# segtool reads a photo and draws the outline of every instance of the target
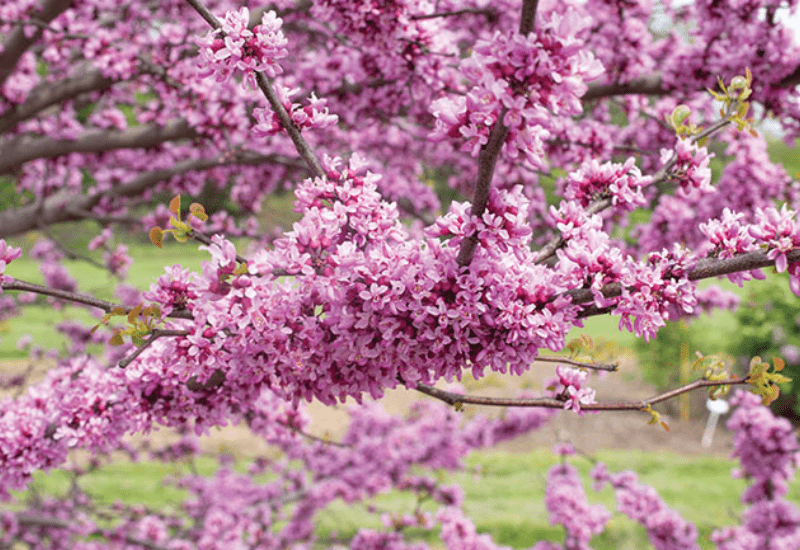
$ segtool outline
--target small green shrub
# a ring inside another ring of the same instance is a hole
[[[784,273],[772,277],[758,285],[743,299],[736,313],[737,327],[730,336],[727,352],[745,362],[754,356],[760,356],[765,360],[769,360],[773,357],[780,357],[787,363],[783,373],[793,381],[783,388],[781,393],[788,394],[796,404],[800,386],[800,299],[789,290],[788,275]],[[794,405],[795,412],[800,412],[800,407]]]

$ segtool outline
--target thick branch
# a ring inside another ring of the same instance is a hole
[[[472,396],[445,391],[425,384],[418,384],[414,389],[424,394],[442,401],[450,405],[458,405],[469,404],[487,406],[510,407],[538,407],[560,409],[564,409],[564,401],[554,398],[543,397],[539,398],[509,398],[482,396]],[[699,380],[669,391],[641,401],[632,401],[604,402],[581,405],[581,411],[640,411],[645,410],[650,406],[673,398],[681,394],[689,392],[700,388],[747,384],[746,378],[730,378],[723,380]]]
[[[509,129],[501,122],[506,112],[503,108],[490,134],[488,141],[481,150],[478,159],[478,175],[473,199],[470,211],[472,216],[481,217],[485,211],[488,201],[491,183],[498,158]],[[458,265],[469,266],[474,256],[478,242],[477,233],[463,239],[457,258]]]
[[[256,165],[264,163],[278,163],[305,169],[298,161],[275,155],[240,154],[231,159],[192,159],[179,162],[172,167],[143,173],[122,184],[116,185],[103,192],[89,195],[56,193],[36,203],[0,212],[0,238],[17,235],[36,228],[42,224],[49,225],[93,217],[90,210],[105,197],[133,197],[172,177],[189,172],[205,170],[210,168],[234,164],[241,165]]]
[[[507,111],[504,107],[500,113],[496,122],[490,133],[487,143],[481,149],[478,159],[478,172],[472,204],[470,210],[472,216],[481,217],[485,211],[491,187],[491,183],[497,162],[509,130],[503,121]],[[533,31],[536,11],[538,0],[524,0],[521,13],[520,28],[520,34],[526,35]],[[478,242],[477,234],[473,234],[463,240],[457,256],[457,263],[461,266],[469,266],[474,256]],[[514,90],[520,94],[522,90]]]
[[[523,36],[527,35],[533,31],[535,26],[535,17],[538,5],[538,0],[524,0],[521,13],[519,32]]]
[[[57,104],[76,97],[86,92],[104,90],[112,84],[113,80],[104,76],[98,70],[93,70],[59,82],[47,82],[39,85],[29,94],[24,103],[15,106],[0,117],[0,134],[8,132],[21,122],[31,117],[52,105]]]
[[[600,84],[594,83],[588,85],[588,90],[581,99],[588,100],[619,95],[646,95],[661,96],[669,94],[670,91],[663,87],[660,75],[656,74],[636,79],[626,83],[618,83]]]
[[[9,34],[7,39],[0,49],[0,86],[2,86],[15,69],[20,57],[34,43],[38,40],[44,30],[39,25],[29,38],[25,32],[25,24],[20,24]],[[69,8],[73,0],[44,0],[41,10],[31,16],[31,18],[47,24]]]
[[[601,84],[593,83],[588,85],[588,91],[581,99],[588,100],[621,95],[635,95],[662,96],[670,94],[673,90],[666,88],[663,84],[660,74],[654,74],[624,83],[611,83]],[[791,87],[800,84],[800,64],[799,66],[790,74],[772,85],[779,87]],[[698,88],[699,92],[703,88]]]
[[[91,130],[83,133],[75,140],[62,139],[62,140],[45,137],[38,138],[22,137],[13,140],[0,147],[0,174],[8,173],[20,165],[31,160],[42,158],[52,158],[71,153],[99,153],[117,149],[154,147],[167,142],[196,137],[196,133],[185,120],[177,120],[164,125],[154,124],[132,128],[123,131],[113,130]]]

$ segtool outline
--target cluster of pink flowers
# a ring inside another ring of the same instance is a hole
[[[646,264],[628,262],[621,274],[622,294],[614,313],[620,315],[620,328],[624,328],[648,340],[654,337],[659,328],[665,324],[665,320],[675,319],[685,314],[692,314],[698,302],[695,293],[696,285],[686,277],[696,261],[689,251],[676,244],[670,252],[666,250],[650,254]],[[630,320],[635,316],[635,322]]]
[[[672,179],[677,181],[683,191],[697,189],[701,192],[707,192],[712,191],[711,178],[710,159],[715,155],[709,154],[705,146],[700,146],[688,138],[679,138],[674,149],[662,149],[661,156],[661,162],[665,164],[674,159],[675,164],[670,172]]]
[[[595,490],[601,490],[607,483],[613,488],[617,503],[617,510],[645,527],[651,543],[658,550],[699,550],[697,528],[690,522],[681,517],[677,511],[669,507],[652,487],[640,483],[636,474],[630,470],[613,474],[609,473],[605,464],[600,463],[592,471]]]
[[[712,246],[710,253],[717,257],[730,258],[738,254],[764,249],[767,253],[767,257],[775,261],[776,270],[780,273],[788,270],[790,274],[790,287],[795,294],[800,295],[800,262],[789,263],[787,253],[800,247],[800,225],[795,211],[790,209],[784,204],[780,210],[772,207],[762,209],[757,207],[755,215],[756,223],[742,223],[744,215],[740,213],[734,213],[725,208],[721,219],[714,219],[700,225],[700,229],[707,237]],[[731,280],[740,284],[751,277],[760,278],[764,277],[760,270],[754,270],[749,273],[735,273],[728,276]]]
[[[728,427],[735,432],[733,456],[739,459],[742,467],[734,473],[752,482],[742,495],[742,501],[750,506],[744,513],[741,526],[718,529],[711,535],[719,550],[754,550],[760,548],[795,548],[800,546],[800,510],[795,503],[785,499],[788,491],[788,482],[793,476],[800,462],[800,449],[795,432],[787,419],[774,417],[768,409],[762,406],[759,397],[743,392],[738,392],[732,401],[739,406],[728,421]]]
[[[200,48],[200,57],[207,75],[214,75],[217,81],[225,82],[238,72],[243,72],[245,82],[255,89],[255,72],[262,72],[272,79],[283,71],[277,61],[289,55],[286,46],[288,42],[281,29],[282,21],[272,9],[264,13],[260,24],[256,25],[253,29],[249,29],[250,15],[248,8],[243,7],[237,11],[228,11],[221,22],[221,28],[210,31],[197,41]]]
[[[543,142],[548,138],[552,115],[574,115],[583,111],[579,98],[586,90],[585,81],[595,78],[602,72],[602,65],[584,49],[575,32],[583,23],[577,14],[571,11],[566,14],[555,14],[528,36],[498,33],[490,40],[481,40],[475,44],[472,55],[462,62],[462,71],[472,84],[472,88],[464,96],[440,98],[432,104],[431,111],[437,119],[433,139],[466,139],[462,148],[475,156],[488,141],[492,127],[502,118],[502,122],[508,129],[505,151],[509,158],[522,160],[537,168],[544,164]]]
[[[339,117],[329,113],[326,99],[319,99],[312,93],[304,107],[291,101],[291,97],[300,90],[289,90],[280,85],[275,87],[283,106],[289,115],[295,126],[301,130],[312,128],[325,128],[335,125]],[[282,131],[283,127],[278,116],[268,107],[257,108],[253,111],[253,115],[257,122],[253,127],[254,135],[263,137],[273,135]]]
[[[610,196],[613,204],[623,211],[629,211],[644,205],[646,201],[642,191],[653,179],[648,176],[642,176],[641,172],[635,165],[635,159],[631,157],[623,164],[607,162],[601,165],[595,158],[583,163],[578,171],[570,173],[562,183],[563,189],[562,195],[565,199],[577,201],[582,207],[586,208],[593,202]]]
[[[588,372],[584,369],[580,369],[559,365],[556,370],[556,379],[548,385],[548,390],[555,396],[564,399],[564,409],[571,409],[575,412],[580,414],[582,406],[594,403],[596,402],[596,393],[594,389],[585,386],[588,379]]]
[[[573,550],[590,550],[589,543],[592,537],[602,532],[611,517],[610,513],[601,505],[590,505],[577,470],[574,466],[564,463],[551,467],[547,474],[547,485],[544,503],[548,510],[551,524],[564,526],[565,532],[564,547]]]
[[[4,239],[0,239],[0,283],[1,283],[12,279],[8,275],[4,275],[5,270],[10,262],[21,257],[22,253],[20,248],[9,246]],[[2,288],[0,288],[0,294],[2,294]]]

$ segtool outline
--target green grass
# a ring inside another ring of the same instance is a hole
[[[57,323],[68,320],[77,320],[96,325],[97,321],[86,308],[69,305],[58,307],[51,306],[44,297],[38,297],[35,304],[22,308],[21,315],[0,323],[0,360],[26,358],[28,352],[18,350],[16,342],[27,333],[32,336],[34,344],[45,349],[66,349],[69,341],[54,330]],[[134,263],[125,282],[141,290],[146,290],[165,271],[163,267],[178,264],[193,271],[201,271],[201,262],[208,259],[208,253],[197,249],[198,243],[177,244],[170,239],[161,250],[149,243],[129,242],[129,254],[134,258]],[[84,261],[64,261],[65,266],[78,283],[79,291],[102,299],[117,302],[114,291],[118,281],[106,271]],[[44,279],[39,271],[39,262],[24,255],[8,267],[6,274],[27,282],[42,284]],[[99,261],[102,255],[96,254],[93,258]]]
[[[528,548],[539,540],[547,539],[563,543],[563,528],[550,525],[544,502],[546,471],[559,461],[549,450],[538,449],[526,454],[513,454],[489,451],[474,453],[467,458],[464,472],[442,474],[442,483],[457,483],[465,492],[465,514],[475,522],[479,532],[490,534],[496,542],[516,548]],[[732,460],[713,457],[690,457],[665,453],[653,454],[623,451],[604,451],[594,457],[606,463],[612,472],[631,469],[638,473],[641,482],[653,486],[667,503],[699,528],[701,548],[712,549],[708,537],[715,528],[735,524],[743,509],[739,499],[746,482],[731,478]],[[85,477],[80,484],[100,505],[109,505],[117,501],[159,509],[178,510],[186,492],[163,484],[164,477],[187,472],[185,465],[166,465],[152,462],[132,463],[124,461],[114,463]],[[364,504],[350,505],[338,501],[316,517],[318,535],[324,539],[334,532],[341,537],[352,536],[360,527],[382,529],[379,517],[367,512]],[[606,531],[591,542],[596,549],[637,550],[651,548],[643,528],[615,512]],[[570,461],[580,470],[590,504],[600,503],[613,512],[616,504],[608,487],[598,494],[592,490],[588,475],[592,467],[588,460],[576,458]],[[67,474],[57,471],[48,475],[41,473],[35,475],[34,487],[42,494],[60,494],[68,491],[70,478]],[[380,511],[413,513],[415,502],[409,495],[393,492],[376,498],[374,504]],[[197,469],[204,475],[210,475],[215,468],[210,458],[197,461]],[[789,499],[796,500],[800,495],[800,484],[796,481],[791,484]],[[436,534],[419,533],[422,538],[438,547]],[[432,511],[436,508],[426,503],[422,509]]]

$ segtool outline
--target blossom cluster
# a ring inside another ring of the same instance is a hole
[[[588,379],[588,372],[584,369],[580,369],[559,365],[556,370],[556,380],[549,384],[548,389],[553,395],[564,399],[564,409],[570,409],[579,414],[582,406],[594,403],[596,402],[596,393],[594,389],[590,388],[585,385]]]
[[[780,210],[772,207],[756,210],[755,223],[743,223],[744,214],[732,212],[726,208],[721,218],[700,225],[700,229],[707,237],[712,247],[709,253],[718,257],[729,258],[739,254],[764,249],[768,258],[775,261],[776,270],[780,273],[788,270],[790,277],[790,287],[795,294],[800,295],[800,262],[789,263],[787,253],[798,248],[800,244],[800,224],[798,224],[796,212],[784,204]],[[764,278],[760,271],[755,270],[749,273],[736,273],[728,276],[731,280],[740,284],[751,276],[757,278]]]
[[[591,471],[595,489],[600,491],[607,483],[613,488],[617,503],[617,510],[646,528],[650,541],[657,550],[700,550],[697,543],[698,531],[694,524],[682,518],[676,510],[670,508],[652,487],[640,483],[636,474],[630,470],[617,473],[609,473],[605,465],[600,463]]]
[[[432,139],[465,139],[462,149],[475,156],[488,141],[493,127],[500,122],[508,128],[505,151],[509,158],[522,160],[537,168],[544,165],[543,142],[549,137],[552,116],[574,115],[583,111],[579,99],[586,90],[585,81],[595,78],[602,72],[602,66],[582,45],[575,32],[583,23],[575,12],[554,15],[533,33],[527,35],[498,33],[489,40],[480,40],[475,44],[472,55],[461,63],[462,71],[472,84],[465,96],[440,98],[432,104],[431,111],[437,120]]]
[[[281,29],[282,21],[273,10],[267,11],[262,16],[261,23],[255,26],[252,30],[248,28],[250,21],[250,14],[247,7],[243,7],[237,11],[228,11],[221,22],[221,28],[210,31],[197,41],[200,48],[200,58],[207,76],[214,75],[217,81],[222,82],[229,80],[236,72],[243,72],[245,82],[255,89],[255,72],[262,72],[272,79],[282,72],[282,68],[277,62],[288,55],[286,47],[288,42]]]
[[[246,543],[279,548],[297,548],[316,542],[315,517],[337,499],[354,505],[394,489],[441,505],[441,514],[422,513],[383,517],[388,531],[360,531],[348,548],[374,548],[369,544],[390,541],[405,545],[400,526],[416,526],[429,530],[442,524],[442,538],[458,544],[458,534],[447,527],[460,516],[463,494],[457,486],[442,485],[438,480],[440,469],[455,470],[463,468],[462,458],[472,450],[540,428],[553,412],[537,409],[519,411],[510,418],[489,418],[481,414],[467,421],[446,404],[429,401],[416,403],[405,418],[389,414],[376,402],[350,408],[347,429],[338,442],[308,436],[309,418],[306,412],[265,389],[246,410],[239,410],[236,418],[247,423],[254,435],[282,452],[280,458],[257,456],[249,466],[247,474],[238,473],[229,459],[220,458],[220,466],[212,476],[192,475],[171,479],[176,486],[190,493],[178,514],[151,514],[143,508],[119,509],[121,521],[109,523],[107,515],[94,516],[96,509],[88,496],[77,488],[65,500],[42,498],[29,505],[34,516],[64,519],[42,525],[21,523],[13,512],[1,520],[5,540],[42,541],[57,549],[65,528],[73,534],[68,544],[87,537],[124,540],[133,545],[133,538],[172,548],[227,548]],[[119,369],[103,374],[94,363],[73,364],[69,371],[84,391],[93,383],[90,406],[76,409],[78,393],[64,392],[61,399],[42,405],[40,417],[18,424],[12,410],[0,419],[4,435],[14,431],[28,434],[55,458],[71,446],[85,445],[100,454],[91,460],[99,467],[103,450],[110,450],[122,433],[104,422],[108,409],[123,409],[127,420],[145,430],[151,427],[125,386],[129,383]],[[151,450],[151,458],[168,461],[193,458],[201,451],[196,438],[188,436],[185,432],[178,442]],[[17,462],[29,461],[30,469],[48,469],[51,465],[41,453],[14,456],[14,461],[4,460],[3,490],[13,485]],[[64,425],[93,410],[95,421],[79,429]],[[14,453],[11,439],[3,440],[3,453]],[[67,389],[55,373],[47,381]],[[80,525],[70,525],[69,518],[81,517]],[[427,545],[411,544],[408,548],[426,549]],[[473,525],[463,517],[464,525]]]
[[[698,302],[695,293],[696,285],[686,277],[696,261],[690,252],[676,244],[671,251],[664,250],[650,254],[645,265],[629,261],[621,274],[622,294],[614,313],[621,316],[619,325],[647,340],[654,337],[658,329],[665,324],[665,320],[675,319],[685,314],[692,314]],[[631,317],[635,317],[635,321],[631,322]]]
[[[308,98],[306,107],[291,101],[291,97],[300,90],[288,90],[281,86],[275,86],[278,96],[284,108],[297,128],[303,130],[310,128],[326,128],[336,124],[338,120],[337,116],[329,113],[326,99],[319,99],[313,94]],[[277,114],[268,107],[254,109],[253,115],[257,122],[253,127],[254,135],[263,137],[273,135],[282,131],[283,126]]]
[[[12,279],[7,275],[3,275],[9,263],[18,258],[23,254],[20,248],[9,246],[4,239],[0,239],[0,283]],[[0,295],[2,292],[2,288],[0,288]]]
[[[551,524],[564,526],[565,532],[565,547],[577,550],[589,550],[589,543],[592,537],[602,532],[612,515],[601,505],[590,505],[577,470],[574,466],[565,463],[551,467],[547,474],[547,485],[544,502],[548,510]]]
[[[684,192],[696,189],[702,192],[707,192],[713,190],[711,183],[711,170],[709,165],[713,154],[709,154],[705,146],[700,146],[688,138],[680,138],[673,149],[662,149],[660,161],[664,164],[675,162],[669,173],[674,181],[675,179]]]
[[[778,548],[791,548],[800,546],[800,510],[795,503],[785,499],[788,489],[788,483],[800,463],[800,447],[790,422],[784,418],[776,418],[767,408],[762,406],[758,396],[738,391],[732,402],[738,406],[728,422],[728,427],[735,432],[733,456],[739,459],[741,466],[734,474],[749,480],[751,484],[742,495],[742,501],[750,505],[744,512],[741,526],[717,529],[711,537],[719,550],[748,550],[767,547]]]
[[[601,165],[595,158],[585,162],[578,171],[568,174],[563,183],[563,191],[562,195],[565,199],[577,201],[582,207],[586,208],[593,202],[609,196],[614,206],[623,211],[629,211],[644,205],[646,201],[642,189],[651,183],[652,177],[642,175],[640,170],[635,165],[635,159],[631,157],[623,164],[607,162]]]

